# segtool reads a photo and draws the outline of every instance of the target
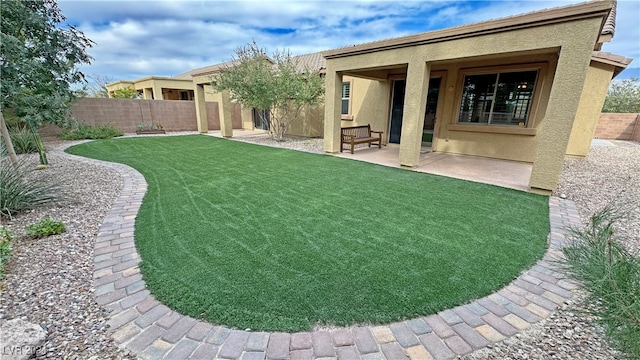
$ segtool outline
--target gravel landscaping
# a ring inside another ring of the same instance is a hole
[[[14,254],[8,265],[6,279],[0,282],[0,324],[17,317],[41,325],[48,335],[44,351],[38,353],[37,358],[76,359],[127,359],[136,357],[118,348],[109,336],[106,324],[108,313],[95,303],[92,284],[93,268],[93,247],[98,228],[115,198],[119,195],[123,182],[118,174],[106,168],[74,162],[50,150],[49,154],[50,168],[33,172],[32,176],[59,183],[66,198],[53,206],[39,209],[3,221],[15,234]],[[640,143],[611,141],[611,146],[593,146],[588,158],[566,160],[556,196],[563,195],[576,202],[583,221],[611,200],[627,206],[628,215],[620,225],[620,233],[626,236],[625,246],[640,255],[640,186]],[[624,359],[622,355],[610,348],[603,339],[602,330],[592,317],[585,315],[584,294],[579,294],[558,311],[525,331],[509,339],[468,355],[465,359]],[[25,237],[25,227],[46,217],[61,220],[67,225],[67,233],[38,240],[30,240]],[[238,140],[322,153],[322,140],[291,138],[284,142],[276,142],[263,135],[238,138]],[[57,146],[55,141],[46,145],[51,149]],[[37,157],[32,157],[33,164],[37,164]]]

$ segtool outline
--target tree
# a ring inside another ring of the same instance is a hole
[[[640,81],[636,78],[631,78],[618,81],[614,80],[611,84],[608,91],[602,111],[602,112],[615,113],[640,113]]]
[[[137,91],[133,88],[129,86],[126,87],[122,88],[121,88],[114,91],[114,95],[113,96],[114,98],[131,99],[135,99],[139,98],[139,95]]]
[[[108,91],[106,85],[114,81],[114,79],[108,76],[101,75],[95,74],[85,76],[89,79],[87,86],[83,90],[85,97],[100,98],[108,98]]]
[[[0,128],[13,163],[18,164],[2,113],[5,109],[12,108],[17,116],[21,118],[36,135],[36,128],[46,122],[65,126],[69,110],[69,104],[76,96],[71,84],[86,82],[83,74],[76,66],[83,63],[90,64],[91,58],[85,50],[93,45],[92,41],[85,37],[83,33],[71,25],[63,25],[65,18],[54,0],[33,0],[29,1],[3,1],[0,7],[0,30]],[[41,145],[41,161],[47,162],[44,156],[44,149]]]
[[[288,51],[275,51],[271,58],[267,57],[265,49],[259,48],[254,41],[245,47],[237,49],[234,58],[221,71],[212,77],[212,87],[219,92],[229,90],[231,98],[241,103],[243,107],[257,109],[263,123],[269,124],[269,131],[276,140],[282,141],[291,123],[297,120],[306,106],[316,107],[322,99],[324,90],[324,82],[315,69],[304,67],[293,59]]]

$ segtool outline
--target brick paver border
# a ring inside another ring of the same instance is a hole
[[[108,322],[113,339],[120,345],[143,359],[287,359],[450,359],[467,354],[514,335],[544,318],[570,298],[576,288],[575,283],[567,279],[553,264],[566,240],[566,227],[580,225],[580,218],[574,202],[554,197],[549,198],[551,230],[548,239],[549,247],[544,257],[510,284],[497,292],[476,301],[428,316],[382,326],[341,328],[329,331],[318,331],[289,334],[283,333],[250,332],[214,325],[177,313],[156,300],[146,288],[138,267],[140,259],[134,244],[134,222],[147,187],[143,176],[129,166],[89,159],[60,152],[65,156],[80,161],[106,166],[120,173],[124,181],[121,193],[106,216],[95,241],[94,260],[94,291],[97,303],[111,311]]]

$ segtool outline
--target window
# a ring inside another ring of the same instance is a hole
[[[526,127],[531,110],[533,97],[538,74],[537,70],[503,72],[465,75],[463,85],[458,118],[458,123],[465,124],[513,126]]]
[[[349,115],[350,113],[350,86],[351,82],[343,82],[342,85],[342,101],[341,114],[344,115]]]
[[[270,114],[269,110],[259,110],[254,108],[252,112],[254,124],[254,129],[269,130],[270,128]]]

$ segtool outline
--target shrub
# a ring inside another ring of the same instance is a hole
[[[112,125],[107,124],[94,126],[83,124],[78,124],[75,128],[71,129],[66,129],[58,136],[64,140],[71,140],[94,139],[107,139],[124,135],[123,132]]]
[[[57,235],[61,234],[66,231],[65,224],[61,221],[52,220],[51,218],[46,218],[36,223],[32,224],[27,227],[27,233],[33,238],[41,238],[46,237],[52,235]]]
[[[38,152],[36,140],[31,132],[25,127],[15,127],[10,130],[10,136],[15,150],[17,154],[25,154]],[[1,139],[3,149],[7,149],[4,143],[4,139]]]
[[[28,171],[32,171],[23,158],[15,168],[8,159],[0,160],[0,217],[10,217],[18,212],[31,209],[54,201],[60,198],[58,186],[49,182],[45,182],[37,178],[27,178]]]
[[[590,311],[600,319],[612,344],[627,354],[630,359],[640,359],[640,299],[640,259],[629,253],[624,246],[620,244],[614,225],[624,214],[608,204],[603,209],[592,216],[589,223],[584,229],[574,228],[569,229],[571,236],[569,245],[563,249],[565,257],[560,263],[570,276],[579,281],[589,294]]]
[[[5,227],[0,225],[0,279],[3,279],[5,275],[4,268],[10,257],[13,251],[11,243],[12,239],[12,231]]]
[[[23,127],[16,131],[14,131],[10,134],[14,148],[17,154],[21,154],[36,153],[38,152],[37,140],[31,131],[25,127]]]

